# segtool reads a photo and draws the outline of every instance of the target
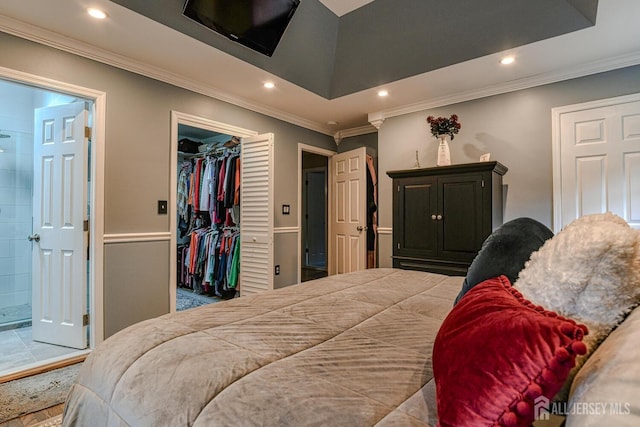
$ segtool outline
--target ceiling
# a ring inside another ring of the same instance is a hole
[[[170,83],[339,138],[376,130],[369,123],[379,124],[387,117],[627,66],[640,64],[640,2],[636,0],[522,0],[448,0],[451,15],[438,15],[437,0],[303,0],[273,57],[269,58],[230,41],[202,27],[197,30],[171,27],[171,20],[180,18],[176,12],[166,13],[184,0],[28,0],[3,0],[0,4],[0,30]],[[104,21],[91,20],[85,12],[86,7],[102,7],[110,16]],[[497,62],[505,54],[513,55],[517,62],[507,67]],[[262,85],[267,81],[275,82],[275,88],[267,91]],[[386,89],[390,94],[383,98],[377,96],[378,89]],[[431,5],[434,15],[425,12],[424,5]],[[396,52],[402,58],[394,62]],[[592,21],[596,4],[595,26]]]
[[[319,0],[322,4],[333,12],[336,16],[340,17],[356,9],[374,1],[375,0]]]
[[[263,55],[221,35],[183,15],[184,0],[112,0],[112,1],[173,29],[330,100],[412,76],[515,47],[593,26],[598,0],[483,0],[447,0],[447,8],[433,8],[440,0],[377,0],[339,17],[329,10],[318,0],[302,0],[272,56]]]

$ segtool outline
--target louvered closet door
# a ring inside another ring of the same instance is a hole
[[[240,258],[240,295],[245,296],[272,289],[274,280],[273,272],[273,135],[271,133],[247,138],[243,138],[241,154],[241,186],[240,190],[241,204],[241,212],[240,229],[241,235]]]

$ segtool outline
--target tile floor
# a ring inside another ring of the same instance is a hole
[[[8,330],[0,332],[0,376],[13,372],[23,366],[49,359],[77,352],[77,349],[37,342],[31,339],[31,334],[32,328],[30,326],[21,328]]]

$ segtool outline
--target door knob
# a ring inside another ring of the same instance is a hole
[[[442,215],[438,214],[437,216],[437,220],[442,220]]]
[[[39,242],[40,241],[40,237],[37,233],[28,236],[28,240],[31,241]]]
[[[357,232],[358,230],[359,232],[363,231],[364,227],[362,226],[357,226],[356,230],[357,228]]]
[[[435,214],[432,214],[431,217],[432,220],[436,220],[437,218]]]

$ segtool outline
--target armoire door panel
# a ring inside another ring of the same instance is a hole
[[[398,224],[394,224],[394,228],[402,231],[397,234],[396,249],[402,254],[408,256],[432,256],[436,254],[438,249],[437,234],[437,222],[430,217],[437,214],[436,202],[437,198],[436,180],[429,182],[408,179],[402,181],[396,189],[398,199],[397,212],[393,217],[398,220]]]
[[[441,239],[440,254],[454,258],[473,259],[478,251],[478,245],[483,243],[478,241],[481,236],[482,218],[482,178],[478,176],[454,176],[440,178],[440,194],[441,200],[438,205],[442,208],[441,229]]]
[[[436,248],[431,239],[431,231],[429,225],[430,199],[430,195],[433,191],[433,185],[408,185],[404,187],[404,194],[403,219],[405,226],[405,230],[413,230],[402,234],[401,248],[408,250],[413,250],[428,251]]]

